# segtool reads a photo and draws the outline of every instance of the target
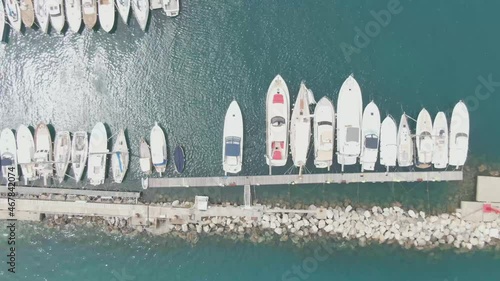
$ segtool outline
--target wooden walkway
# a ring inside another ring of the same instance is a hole
[[[47,194],[70,195],[80,195],[96,197],[101,197],[128,198],[137,199],[141,196],[139,192],[126,192],[114,191],[94,190],[63,188],[54,188],[38,187],[16,186],[15,189],[16,193],[22,195],[36,195]],[[4,194],[8,194],[8,190],[6,186],[0,186],[0,198]]]
[[[206,177],[176,178],[149,178],[149,188],[155,188],[184,187],[210,187],[223,186],[225,187],[251,185],[255,186],[266,185],[313,184],[336,183],[372,183],[395,182],[411,182],[434,181],[460,181],[464,178],[462,171],[418,171],[414,172],[398,172],[380,173],[376,172],[372,173],[351,173],[305,174],[301,176],[297,175],[273,175],[251,176]]]

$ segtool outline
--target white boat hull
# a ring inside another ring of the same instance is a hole
[[[126,140],[125,134],[123,129],[121,129],[117,136],[117,138],[113,146],[113,153],[111,157],[111,165],[113,174],[114,182],[117,183],[121,183],[123,180],[126,173],[128,169],[129,161],[129,155],[128,146]]]
[[[178,15],[179,13],[180,7],[179,0],[162,0],[162,4],[164,12],[165,12],[168,17],[174,17]]]
[[[114,26],[115,20],[115,7],[114,0],[98,0],[98,8],[99,22],[103,30],[107,32],[111,32]]]
[[[34,0],[34,4],[35,14],[38,24],[38,25],[43,32],[46,33],[48,32],[49,24],[49,14],[48,10],[47,5],[48,0]]]
[[[155,125],[151,131],[150,137],[151,147],[150,145],[151,151],[151,155],[152,163],[156,171],[161,175],[165,172],[167,163],[167,149],[166,138],[164,133],[162,129],[161,129],[156,122]]]
[[[443,169],[447,167],[448,161],[448,149],[449,145],[448,136],[449,131],[448,130],[448,126],[446,116],[443,112],[438,112],[434,120],[433,127],[433,134],[432,132],[434,143],[432,157],[432,163],[436,169]]]
[[[222,155],[223,165],[223,169],[226,174],[229,173],[236,174],[242,170],[243,148],[243,120],[240,108],[236,101],[232,101],[227,111],[225,116],[223,136],[223,151]]]
[[[378,157],[379,146],[380,132],[381,123],[380,118],[380,112],[376,104],[372,100],[366,107],[363,114],[362,125],[362,151],[360,159],[361,167],[362,171],[366,170],[371,171],[375,170],[375,165],[377,161]]]
[[[146,174],[151,174],[152,166],[150,149],[148,145],[145,140],[141,137],[140,144],[140,167],[142,172]]]
[[[17,157],[18,163],[21,169],[25,184],[26,184],[30,181],[36,180],[36,173],[35,169],[34,160],[35,146],[33,137],[31,132],[28,127],[24,125],[20,125],[18,129],[16,134],[17,152]]]
[[[398,135],[397,142],[398,146],[397,161],[399,167],[407,167],[413,165],[413,159],[414,155],[413,142],[410,129],[408,123],[406,114],[403,114],[399,125]]]
[[[72,165],[71,165],[73,172],[75,180],[78,183],[81,179],[87,162],[89,146],[88,141],[88,136],[87,132],[83,131],[78,131],[73,134],[72,146],[71,151],[71,159]]]
[[[69,27],[74,33],[78,33],[81,27],[82,20],[82,16],[81,1],[79,0],[65,0],[66,15],[69,26]]]
[[[117,8],[121,18],[125,24],[128,24],[128,19],[130,11],[131,1],[132,0],[116,0]]]
[[[5,28],[5,11],[3,5],[0,4],[0,42],[4,41],[3,40]]]
[[[11,26],[13,27],[13,29],[19,33],[21,32],[21,25],[22,21],[21,12],[19,4],[16,0],[4,0],[5,4],[5,9],[7,16]]]
[[[96,186],[104,183],[105,177],[107,158],[108,150],[107,146],[108,140],[106,129],[103,123],[99,122],[94,127],[91,133],[90,138],[89,145],[88,166],[87,177],[90,184]]]
[[[314,142],[315,156],[314,163],[317,168],[326,168],[330,169],[333,163],[334,143],[335,121],[335,112],[333,104],[327,97],[323,97],[317,104],[315,108],[313,125],[314,131]]]
[[[434,142],[432,136],[432,120],[429,113],[426,109],[422,109],[417,118],[416,133],[417,160],[417,167],[425,168],[429,167],[432,161],[432,155]]]
[[[61,33],[64,27],[65,23],[64,4],[63,0],[47,0],[47,7],[50,17],[50,22],[53,28],[59,33]]]
[[[449,145],[449,165],[453,165],[457,168],[464,165],[467,158],[468,151],[469,135],[469,113],[465,104],[461,101],[456,104],[453,110],[451,120],[450,126]]]
[[[397,128],[396,123],[392,116],[388,115],[383,121],[381,125],[380,144],[380,164],[387,167],[387,171],[391,167],[396,166],[397,156],[398,151],[397,144]]]
[[[40,123],[37,127],[35,131],[35,157],[34,155],[35,163],[35,168],[39,177],[43,178],[45,186],[47,184],[49,178],[53,176],[53,169],[54,169],[52,157],[53,155],[52,139],[48,128],[46,124]]]
[[[131,0],[132,9],[134,13],[135,17],[139,24],[140,28],[145,32],[146,28],[148,20],[150,7],[149,6],[149,1],[147,0]]]
[[[362,107],[362,94],[359,85],[352,75],[345,80],[340,89],[339,94],[337,108],[337,154],[338,162],[342,167],[342,172],[345,165],[355,165],[361,152],[361,139]]]
[[[288,129],[290,117],[290,101],[288,88],[285,82],[281,76],[277,75],[271,83],[267,93],[266,104],[266,162],[270,167],[275,166],[285,166],[288,158]]]
[[[293,163],[297,167],[302,167],[306,165],[308,152],[310,143],[311,131],[311,121],[308,97],[309,93],[304,83],[301,83],[298,95],[292,113],[290,124],[290,146]]]
[[[14,134],[11,129],[3,129],[0,135],[0,150],[1,170],[3,178],[8,182],[11,182],[13,179],[16,183],[19,179],[18,165],[17,158],[17,151],[16,140]]]
[[[66,171],[67,171],[70,159],[71,153],[71,140],[70,133],[67,131],[57,132],[54,143],[54,156],[56,175],[59,183],[62,183],[66,175]]]

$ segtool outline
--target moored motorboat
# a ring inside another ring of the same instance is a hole
[[[152,169],[151,154],[150,149],[147,143],[144,138],[141,138],[140,143],[139,158],[140,156],[140,167],[142,172],[146,174],[150,174]]]
[[[103,30],[109,33],[113,29],[115,21],[115,7],[114,0],[97,0],[98,2],[98,7],[99,23]]]
[[[16,133],[17,152],[17,156],[18,164],[20,165],[25,185],[30,181],[36,180],[36,173],[34,161],[35,147],[34,139],[30,130],[26,125],[20,125]]]
[[[345,165],[355,165],[361,152],[361,139],[362,107],[362,93],[359,85],[351,74],[344,82],[341,87],[339,93],[337,107],[337,158],[343,173]]]
[[[293,162],[296,167],[303,167],[306,165],[311,135],[311,119],[308,99],[310,90],[306,87],[303,81],[300,86],[298,95],[292,111],[290,125],[290,144],[291,154]]]
[[[433,131],[432,135],[434,142],[432,156],[432,163],[434,166],[434,168],[443,169],[447,167],[448,161],[448,152],[449,146],[448,133],[448,126],[446,116],[444,112],[438,112],[434,120],[433,127]]]
[[[313,129],[314,127],[314,154],[315,156],[314,163],[317,168],[328,168],[328,171],[333,163],[334,143],[335,121],[335,112],[333,104],[327,97],[322,97],[316,105],[314,112]]]
[[[273,80],[268,88],[266,102],[266,160],[267,164],[270,168],[274,166],[285,166],[288,158],[288,125],[290,118],[290,103],[288,87],[283,79],[279,74]]]
[[[20,8],[22,21],[26,27],[32,27],[34,23],[35,19],[34,8],[32,0],[20,0]]]
[[[1,170],[3,178],[8,182],[17,182],[19,178],[17,156],[17,151],[16,140],[14,134],[11,129],[3,129],[0,135],[0,154]]]
[[[151,155],[152,163],[155,168],[155,170],[159,173],[161,178],[163,172],[165,172],[167,163],[167,146],[166,139],[165,135],[163,131],[155,121],[155,124],[151,131],[150,138],[150,143]]]
[[[97,7],[96,0],[82,0],[82,13],[83,21],[87,29],[91,30],[94,28],[97,21]]]
[[[66,175],[66,171],[67,171],[70,159],[71,153],[71,139],[69,131],[61,131],[56,133],[54,144],[54,158],[56,174],[59,183],[62,183]]]
[[[388,172],[390,167],[396,166],[397,156],[398,153],[397,136],[398,135],[396,122],[392,116],[388,115],[383,121],[381,125],[380,138],[380,164],[386,167],[386,171]]]
[[[162,4],[164,12],[165,12],[168,17],[174,17],[178,15],[180,7],[179,0],[162,0]]]
[[[49,13],[47,5],[48,0],[34,0],[34,9],[38,25],[43,32],[46,33],[48,32],[49,24]]]
[[[120,129],[115,142],[113,148],[111,159],[111,166],[113,174],[114,182],[117,183],[121,183],[123,180],[126,173],[128,169],[129,161],[130,156],[129,155],[128,147],[124,131],[123,129]]]
[[[109,153],[107,146],[108,142],[107,132],[105,127],[103,123],[99,122],[94,127],[90,135],[89,148],[88,162],[87,177],[91,185],[99,185],[104,183],[105,177],[107,157]]]
[[[366,170],[372,171],[375,169],[375,165],[377,161],[378,157],[380,134],[381,121],[380,120],[380,112],[376,104],[372,101],[365,107],[362,120],[362,150],[360,159],[361,167],[362,172]]]
[[[131,0],[116,0],[117,8],[120,15],[120,16],[125,24],[128,24],[128,20],[130,9],[131,4]]]
[[[398,146],[397,161],[399,167],[407,167],[412,165],[413,161],[414,151],[413,142],[410,129],[408,124],[407,115],[403,113],[400,120],[398,132],[397,143]]]
[[[222,153],[223,167],[225,174],[230,173],[234,174],[240,172],[242,168],[243,150],[243,120],[240,108],[236,101],[232,101],[226,113],[225,117],[223,135],[223,149]]]
[[[47,7],[50,17],[50,22],[53,28],[59,33],[61,33],[64,27],[65,21],[64,8],[63,4],[63,0],[47,0]]]
[[[78,183],[81,179],[87,162],[88,152],[88,136],[87,132],[83,131],[78,131],[73,134],[71,153],[71,158],[72,168],[74,175],[75,181]]]
[[[450,124],[449,145],[449,165],[453,165],[457,169],[464,165],[467,158],[468,151],[469,135],[469,113],[465,104],[463,101],[459,101],[455,106],[452,112],[451,120]]]
[[[35,132],[35,152],[34,156],[35,168],[39,177],[43,178],[44,185],[47,185],[49,178],[53,176],[53,169],[52,150],[53,152],[52,144],[52,140],[49,129],[46,124],[42,122],[36,127]]]
[[[65,0],[66,15],[69,26],[69,27],[73,32],[78,33],[81,27],[82,17],[81,1],[79,0]]]
[[[149,1],[147,0],[132,0],[131,4],[133,12],[137,21],[138,21],[140,28],[145,32],[146,28],[148,20],[150,7],[149,6]]]
[[[5,4],[5,10],[9,21],[14,30],[20,33],[21,31],[21,26],[22,20],[21,11],[18,3],[17,0],[4,0]]]
[[[426,168],[430,167],[432,160],[433,145],[434,143],[432,136],[432,120],[428,112],[424,107],[420,112],[417,118],[416,131],[417,165],[415,165],[419,168]]]
[[[0,0],[0,44],[3,40],[5,28],[5,14],[4,7]]]
[[[184,171],[185,165],[185,156],[183,146],[177,145],[174,151],[174,161],[176,172],[181,173]]]

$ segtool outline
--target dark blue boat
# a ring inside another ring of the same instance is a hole
[[[180,145],[176,147],[174,153],[174,160],[175,168],[178,173],[182,173],[184,169],[185,165],[185,157],[183,148]]]

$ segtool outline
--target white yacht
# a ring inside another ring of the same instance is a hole
[[[106,129],[103,123],[99,122],[94,127],[91,133],[90,137],[89,146],[88,165],[87,177],[91,185],[99,185],[104,183],[105,179],[106,169],[107,155],[109,154],[108,145],[108,138]]]
[[[4,7],[0,0],[0,44],[3,40],[5,28],[5,14]]]
[[[65,0],[66,15],[69,26],[69,27],[74,33],[78,33],[80,31],[82,20],[82,16],[81,1],[79,0]]]
[[[368,170],[371,171],[375,170],[375,165],[377,161],[378,157],[379,146],[380,132],[381,123],[380,118],[380,112],[376,104],[372,101],[365,107],[363,115],[362,124],[362,138],[363,140],[361,156],[360,158],[361,168],[362,171]]]
[[[140,159],[140,165],[141,171],[147,175],[151,174],[152,166],[150,149],[145,139],[141,137],[140,144],[140,149],[139,153]]]
[[[449,133],[448,128],[447,120],[446,116],[444,112],[438,112],[434,120],[433,127],[433,131],[432,136],[434,141],[432,157],[432,163],[434,166],[434,168],[443,169],[447,167],[448,163],[448,151],[449,147],[448,134]]]
[[[433,129],[432,128],[432,120],[428,111],[424,107],[420,112],[417,118],[416,131],[417,163],[417,167],[422,168],[426,168],[430,167],[432,160],[432,155],[434,142],[432,136]]]
[[[381,125],[380,140],[380,164],[386,167],[386,171],[388,172],[390,167],[396,166],[397,155],[398,151],[397,138],[398,133],[397,130],[396,122],[392,116],[388,115],[383,121]]]
[[[17,0],[4,0],[5,4],[5,8],[7,16],[8,19],[13,29],[19,33],[21,32],[21,28],[22,18],[21,11],[18,3]]]
[[[149,0],[131,0],[132,9],[134,13],[135,17],[139,24],[140,28],[145,32],[146,28],[148,20],[150,7],[149,4]]]
[[[361,152],[361,129],[363,104],[361,90],[357,82],[351,74],[344,82],[341,87],[339,93],[337,107],[337,153],[338,163],[341,165],[343,173],[345,165],[355,165]]]
[[[120,15],[120,16],[125,24],[128,24],[128,19],[130,11],[131,1],[132,0],[116,0],[117,8]]]
[[[266,160],[267,164],[270,168],[274,166],[285,166],[288,158],[288,125],[290,118],[290,105],[288,88],[285,82],[281,76],[277,75],[273,80],[268,88],[266,102]]]
[[[293,162],[296,167],[303,167],[306,165],[307,159],[311,136],[311,119],[309,105],[309,90],[302,81],[300,86],[298,95],[291,115],[290,128],[290,147]]]
[[[460,101],[455,105],[452,114],[450,126],[449,143],[449,165],[454,165],[458,169],[459,167],[464,165],[467,158],[468,151],[469,135],[469,113],[466,106],[464,102]]]
[[[412,166],[413,164],[414,150],[413,141],[408,123],[407,116],[405,113],[402,114],[399,126],[397,142],[398,146],[397,161],[399,167],[405,167]]]
[[[53,164],[52,155],[53,148],[52,147],[52,140],[49,129],[46,124],[42,122],[36,127],[35,134],[35,152],[34,156],[35,168],[39,177],[43,178],[44,185],[47,185],[49,178],[53,176],[53,172],[54,168]]]
[[[17,182],[19,179],[18,165],[17,158],[17,151],[16,140],[14,134],[11,129],[3,129],[0,135],[0,154],[1,170],[3,178],[8,182],[12,181]]]
[[[32,0],[20,0],[20,8],[22,21],[27,28],[31,28],[33,26],[35,19],[34,8]]]
[[[65,23],[65,17],[64,13],[63,0],[47,0],[46,4],[50,17],[50,22],[53,28],[59,33],[61,33],[64,27]]]
[[[115,21],[115,7],[114,0],[97,0],[98,2],[98,7],[99,23],[103,30],[109,33],[113,29]]]
[[[35,147],[33,136],[29,128],[24,125],[20,125],[18,129],[16,134],[17,152],[17,156],[18,164],[20,165],[25,185],[27,185],[29,181],[33,181],[36,180],[36,173],[34,161]]]
[[[167,146],[166,139],[165,135],[163,131],[155,121],[155,124],[151,131],[150,138],[151,145],[150,147],[151,151],[152,163],[155,168],[155,170],[159,173],[161,178],[163,172],[165,172],[167,163]]]
[[[128,146],[125,135],[124,130],[120,129],[115,142],[113,146],[113,150],[111,158],[111,166],[113,174],[114,182],[117,183],[121,183],[123,180],[128,168],[130,156],[129,155]]]
[[[43,32],[46,33],[48,32],[49,24],[49,17],[48,4],[48,0],[34,0],[34,5],[35,13],[38,24],[38,25]]]
[[[71,165],[74,175],[75,181],[78,183],[81,179],[87,162],[88,154],[88,136],[87,132],[83,131],[78,131],[73,133],[73,137],[71,151],[71,161],[72,165]]]
[[[235,174],[241,171],[242,167],[243,153],[243,120],[240,108],[236,101],[232,101],[227,111],[225,116],[223,136],[223,151],[222,155],[223,165],[223,169],[226,175],[229,173]]]
[[[71,154],[71,139],[69,131],[61,131],[56,133],[56,136],[54,142],[54,158],[56,174],[59,183],[62,183],[66,175],[66,171],[67,171],[70,160]]]
[[[94,28],[97,21],[97,7],[96,0],[82,0],[82,13],[83,21],[85,25],[88,30],[92,30]]]
[[[314,163],[317,168],[328,168],[329,171],[333,163],[334,145],[335,119],[335,112],[333,104],[327,97],[322,97],[316,105],[314,112],[313,129],[314,127],[314,157],[315,155]]]
[[[174,17],[178,15],[180,7],[179,0],[162,0],[163,8],[163,9],[168,17]]]

